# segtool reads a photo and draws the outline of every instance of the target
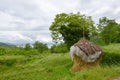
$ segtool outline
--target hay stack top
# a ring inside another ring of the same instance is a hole
[[[88,39],[82,38],[70,48],[70,54],[73,60],[74,55],[81,57],[83,61],[88,62],[94,62],[98,59],[96,58],[99,58],[102,52],[101,48],[87,40]]]
[[[97,52],[102,51],[101,48],[96,45],[91,43],[91,42],[84,38],[81,38],[78,42],[73,45],[76,46],[80,48],[86,55],[91,55],[96,53]]]

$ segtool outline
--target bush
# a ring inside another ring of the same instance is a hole
[[[116,53],[102,52],[104,53],[103,56],[101,63],[103,65],[108,65],[108,66],[120,64],[120,54]]]
[[[34,49],[38,50],[41,54],[42,53],[47,50],[48,50],[48,48],[47,44],[42,43],[38,41],[36,41],[33,45]]]
[[[68,49],[66,44],[62,43],[61,44],[55,45],[54,44],[51,48],[51,53],[64,53],[68,52]]]
[[[32,48],[29,50],[27,50],[19,48],[14,48],[16,49],[11,49],[11,50],[10,54],[21,55],[30,55],[39,54],[39,53],[36,49],[32,49]]]
[[[25,50],[30,50],[32,48],[30,44],[28,42],[25,46]]]
[[[120,44],[110,44],[112,45],[102,46],[103,53],[102,62],[101,61],[102,65],[106,65],[111,66],[112,65],[116,65],[120,64]]]
[[[15,60],[0,60],[0,62],[2,65],[11,66],[17,61]]]
[[[10,48],[2,47],[0,47],[0,55],[8,54],[10,52]]]
[[[90,37],[90,41],[94,43],[94,44],[101,45],[103,45],[101,46],[105,45],[105,43],[99,35],[95,35],[97,36]]]

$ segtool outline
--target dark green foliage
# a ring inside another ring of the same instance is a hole
[[[106,65],[110,66],[120,64],[120,44],[110,44],[112,45],[103,46],[102,48],[103,52],[102,61],[102,65]]]
[[[120,64],[120,54],[114,53],[103,52],[104,54],[103,53],[102,63],[101,61],[102,65],[106,65],[110,66]]]
[[[78,12],[77,14],[70,13],[70,14],[63,13],[59,14],[57,14],[55,18],[53,23],[51,25],[49,29],[52,31],[52,37],[53,41],[57,42],[56,43],[60,41],[60,40],[64,40],[64,41],[67,45],[69,47],[79,40],[80,38],[84,36],[89,39],[90,36],[94,34],[91,33],[94,32],[95,27],[94,27],[93,23],[94,24],[90,16],[86,17],[88,16],[82,15]]]
[[[33,47],[39,51],[40,53],[44,53],[42,52],[49,49],[48,48],[47,44],[42,43],[38,41],[36,41],[33,45]]]
[[[25,50],[30,50],[32,48],[30,44],[28,42],[25,46]]]
[[[62,43],[61,44],[55,45],[54,44],[51,48],[51,53],[64,53],[68,52],[68,49],[66,44]]]
[[[1,61],[0,59],[0,62],[2,65],[11,66],[15,63],[15,60],[3,60]]]

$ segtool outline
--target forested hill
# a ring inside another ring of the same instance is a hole
[[[1,46],[4,47],[14,47],[15,45],[7,43],[0,42],[0,48]]]

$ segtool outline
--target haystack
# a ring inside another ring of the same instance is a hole
[[[74,59],[74,63],[72,69],[72,70],[76,72],[77,71],[81,70],[83,68],[88,68],[99,65],[100,59],[101,61],[101,56],[102,52],[101,48],[87,40],[88,39],[82,38],[70,48],[70,54],[72,58],[73,61]]]

